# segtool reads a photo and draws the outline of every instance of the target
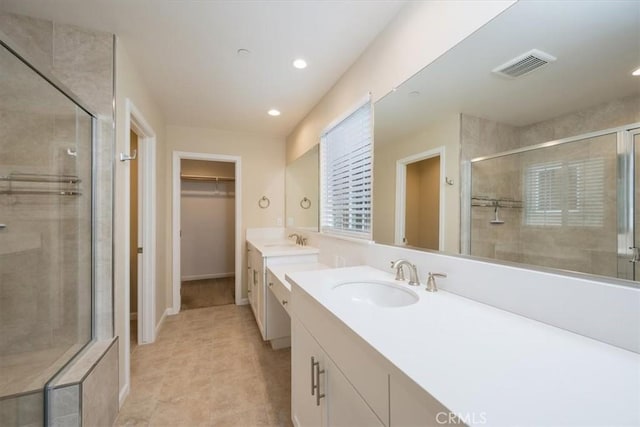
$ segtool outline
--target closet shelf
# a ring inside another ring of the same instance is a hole
[[[236,181],[234,177],[207,176],[201,175],[193,175],[181,174],[181,179],[187,180],[200,181],[224,182],[231,182]]]

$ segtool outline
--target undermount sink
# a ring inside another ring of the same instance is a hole
[[[333,287],[333,291],[338,295],[356,303],[372,305],[382,307],[396,307],[407,306],[416,303],[419,299],[418,295],[414,292],[391,282],[381,281],[354,281],[339,284]]]

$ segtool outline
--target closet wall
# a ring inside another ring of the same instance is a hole
[[[234,276],[235,189],[235,163],[193,160],[181,160],[181,229],[182,233],[181,244],[181,281]],[[194,177],[220,177],[217,181],[213,179],[194,179]]]

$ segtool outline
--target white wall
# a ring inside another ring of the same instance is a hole
[[[243,240],[246,228],[257,227],[274,227],[283,225],[284,217],[285,153],[285,142],[283,138],[262,136],[255,134],[217,130],[213,129],[176,126],[167,126],[165,172],[163,179],[163,186],[171,189],[172,169],[172,155],[174,151],[241,156],[242,199],[242,218]],[[171,252],[172,244],[172,225],[171,202],[170,197],[163,208],[165,217],[166,249]],[[261,209],[257,204],[262,195],[268,197],[271,203],[267,209]],[[167,284],[168,305],[172,305],[171,285]],[[246,277],[242,277],[243,288],[242,293],[246,298]],[[172,277],[172,271],[167,271],[166,278]],[[167,263],[167,269],[171,270],[171,263]],[[246,270],[243,266],[242,271],[244,276]]]
[[[181,185],[181,265],[180,272],[182,281],[195,280],[233,276],[235,267],[235,198],[234,183],[229,181],[216,182],[210,181],[196,181],[182,180]]]
[[[163,166],[165,162],[165,128],[163,116],[137,71],[126,49],[126,45],[122,40],[118,40],[116,51],[116,144],[115,154],[129,151],[125,146],[127,138],[125,127],[125,105],[127,97],[137,107],[156,134],[157,147],[156,152],[157,156],[156,160],[157,170],[156,236],[156,322],[159,322],[167,307],[166,289],[169,283],[166,268],[167,262],[165,248],[165,229],[164,225],[167,220],[164,208],[166,204],[166,189],[163,185],[165,172]],[[129,225],[127,211],[129,176],[129,163],[115,160],[114,178],[115,182],[114,219],[114,311],[115,334],[124,339],[125,329],[125,316],[128,309],[125,305],[125,285],[129,281],[128,234]],[[119,345],[119,382],[121,391],[125,384],[124,345]]]

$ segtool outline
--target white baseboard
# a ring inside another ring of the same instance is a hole
[[[129,384],[125,384],[122,388],[119,393],[119,409],[121,409],[130,391]]]
[[[236,273],[232,272],[229,272],[225,273],[217,273],[198,275],[182,276],[181,279],[182,282],[198,280],[211,279],[221,278],[234,277]]]
[[[245,298],[241,300],[240,301],[237,305],[245,305],[249,304],[249,302],[248,298]]]

